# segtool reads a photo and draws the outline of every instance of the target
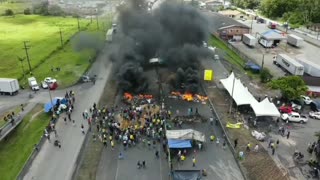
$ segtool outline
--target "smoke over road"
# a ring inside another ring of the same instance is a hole
[[[139,0],[132,0],[127,6],[121,7],[119,17],[119,23],[117,32],[112,43],[110,58],[114,61],[118,70],[117,77],[119,87],[126,91],[137,93],[144,91],[148,87],[145,80],[144,69],[151,58],[158,58],[162,59],[164,63],[172,72],[176,72],[176,88],[180,88],[184,83],[184,90],[193,93],[197,91],[199,82],[199,59],[212,56],[208,49],[203,47],[203,41],[207,41],[209,33],[206,19],[193,7],[172,2],[163,3],[160,7],[152,11],[147,10],[145,1]]]

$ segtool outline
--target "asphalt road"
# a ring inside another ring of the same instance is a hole
[[[75,89],[75,97],[76,99],[75,108],[72,114],[72,119],[76,120],[76,127],[72,126],[71,123],[66,124],[60,119],[56,125],[57,132],[62,145],[62,149],[57,149],[53,144],[47,141],[43,146],[38,155],[35,159],[24,179],[28,180],[29,179],[35,180],[36,179],[42,180],[63,179],[70,179],[75,167],[75,162],[79,152],[85,136],[81,134],[80,127],[81,123],[85,124],[85,129],[87,129],[87,124],[82,117],[82,112],[92,106],[94,102],[98,102],[103,91],[104,87],[112,69],[112,63],[106,60],[106,50],[104,53],[100,54],[92,66],[89,73],[91,72],[97,75],[98,78],[95,85],[89,84],[84,84]],[[53,93],[56,96],[64,96],[65,91],[63,92],[58,91]],[[82,89],[79,91],[76,89]],[[53,140],[54,135],[52,135]]]
[[[199,151],[196,146],[196,153],[193,152],[194,149],[187,149],[187,157],[184,163],[179,163],[177,161],[175,157],[173,160],[173,165],[174,169],[181,170],[197,170],[206,169],[208,174],[207,177],[203,177],[204,179],[213,180],[211,179],[220,180],[242,180],[243,177],[237,165],[233,155],[228,146],[224,150],[222,146],[223,140],[223,136],[222,131],[219,127],[214,125],[210,125],[209,121],[198,123],[183,124],[181,129],[186,129],[191,128],[199,131],[205,134],[206,138],[206,141],[203,146],[203,150]],[[172,112],[176,112],[178,109],[180,115],[187,115],[188,108],[192,107],[194,112],[197,107],[199,113],[204,119],[208,119],[213,116],[210,108],[208,104],[205,104],[174,99],[165,99],[166,104]],[[214,135],[221,140],[219,146],[214,142],[210,142],[210,135]],[[193,155],[197,160],[196,167],[192,167],[192,159]]]

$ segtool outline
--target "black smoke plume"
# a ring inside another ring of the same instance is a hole
[[[136,93],[145,91],[148,86],[145,82],[144,69],[149,63],[149,60],[156,57],[162,59],[165,65],[173,72],[177,72],[176,81],[176,87],[183,87],[184,91],[193,92],[197,92],[199,83],[199,59],[206,58],[211,55],[207,48],[203,48],[203,41],[207,41],[209,33],[206,19],[197,10],[190,6],[172,2],[168,2],[161,4],[159,8],[148,11],[147,4],[142,0],[133,0],[124,7],[121,7],[118,22],[117,32],[114,36],[112,44],[110,57],[115,63],[118,70],[117,76],[119,87],[123,90]]]

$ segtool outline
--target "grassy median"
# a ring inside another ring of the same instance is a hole
[[[36,105],[33,110],[29,112],[19,126],[12,132],[8,135],[6,139],[0,142],[0,172],[2,180],[11,180],[15,179],[27,160],[34,148],[34,144],[37,144],[43,134],[44,128],[48,125],[50,117],[48,114],[41,112],[43,110],[43,105]],[[33,117],[34,114],[39,113],[39,114]]]

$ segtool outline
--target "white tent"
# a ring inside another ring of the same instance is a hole
[[[233,98],[237,105],[249,105],[252,103],[250,102],[256,101],[255,99],[249,91],[248,88],[243,85],[239,79],[235,78],[233,71],[227,79],[221,79],[220,81],[224,87]],[[232,90],[233,88],[233,92],[232,94]]]
[[[265,98],[264,100],[260,102],[260,103],[256,101],[252,103],[251,102],[251,106],[257,117],[260,116],[265,116],[280,117],[280,114],[277,108],[274,104],[275,103],[270,102],[268,98]]]
[[[174,139],[187,140],[191,140],[193,139],[198,141],[205,142],[205,135],[202,133],[198,131],[191,129],[185,129],[181,130],[167,130],[166,133],[167,139]]]
[[[229,93],[233,98],[237,105],[237,106],[242,105],[250,105],[254,111],[257,117],[258,116],[267,116],[280,117],[280,114],[278,110],[275,105],[271,102],[270,102],[268,98],[265,99],[259,103],[253,96],[249,91],[248,88],[243,85],[239,79],[235,78],[233,71],[227,79],[221,79],[220,81],[224,87]],[[233,92],[232,94],[232,90],[233,88]]]

